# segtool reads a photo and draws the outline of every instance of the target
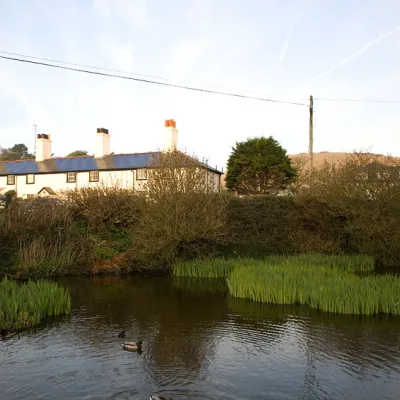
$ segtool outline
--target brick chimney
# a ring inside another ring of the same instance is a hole
[[[50,135],[44,134],[38,134],[36,140],[36,150],[35,157],[37,162],[40,162],[51,158],[51,144],[52,142],[50,138]]]
[[[94,154],[96,158],[101,158],[109,154],[110,154],[110,136],[108,132],[108,129],[102,128],[97,128],[96,141],[95,150],[95,154]]]
[[[166,152],[177,150],[178,132],[175,121],[171,119],[167,120],[165,120],[165,125],[164,142],[163,151]]]

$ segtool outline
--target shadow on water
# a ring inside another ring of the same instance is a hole
[[[96,277],[85,279],[72,278],[59,281],[70,289],[73,310],[70,317],[46,321],[37,332],[29,332],[0,344],[0,397],[9,399],[44,398],[148,399],[150,393],[158,393],[180,399],[214,399],[337,398],[396,399],[400,374],[400,317],[365,317],[343,316],[320,313],[305,307],[259,304],[229,296],[224,280],[211,279],[115,277]],[[142,354],[122,351],[121,341],[143,340]],[[126,339],[118,339],[117,335],[122,329],[126,330]]]

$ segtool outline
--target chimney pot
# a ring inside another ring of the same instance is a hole
[[[165,127],[169,127],[176,128],[176,122],[172,119],[168,119],[170,120],[165,120]]]

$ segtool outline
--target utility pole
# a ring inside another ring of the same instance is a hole
[[[311,94],[310,98],[309,109],[309,150],[310,168],[310,174],[313,170],[313,97]]]
[[[37,130],[37,125],[35,124],[33,124],[34,129],[35,127],[34,132],[35,130],[34,137],[34,153],[33,153],[35,156],[36,152],[36,146]]]

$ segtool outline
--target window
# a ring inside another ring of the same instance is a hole
[[[33,174],[27,174],[26,177],[26,184],[34,184],[35,182],[35,175]]]
[[[89,174],[89,181],[92,182],[98,182],[99,180],[99,171],[90,171]]]
[[[137,170],[136,171],[136,179],[139,180],[146,180],[147,178],[147,169],[139,169]]]
[[[76,172],[68,172],[67,175],[67,183],[75,183],[76,181]]]
[[[209,180],[209,184],[210,186],[214,186],[214,174],[211,172],[209,172],[209,178],[208,176]]]
[[[8,175],[7,178],[7,185],[15,185],[15,175]]]

